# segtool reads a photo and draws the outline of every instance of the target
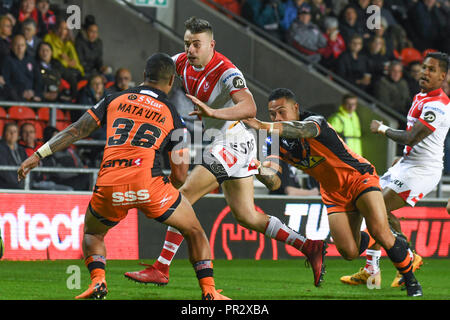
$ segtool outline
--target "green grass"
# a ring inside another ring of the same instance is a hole
[[[311,269],[305,268],[303,259],[274,261],[235,260],[231,261],[219,260],[214,261],[216,287],[224,290],[224,294],[236,300],[314,300],[330,299],[377,300],[408,299],[406,292],[395,288],[390,288],[390,284],[395,274],[395,269],[387,258],[381,260],[382,275],[383,279],[381,289],[370,290],[365,286],[350,286],[339,283],[340,276],[353,273],[360,268],[365,260],[360,259],[350,262],[338,258],[326,259],[327,270],[325,280],[320,288],[313,287]],[[64,261],[34,261],[30,262],[8,261],[0,261],[0,300],[62,300],[71,299],[86,289],[89,284],[89,276],[82,260],[66,260]],[[107,280],[109,292],[106,299],[130,300],[199,300],[200,292],[194,271],[188,260],[174,260],[171,270],[170,283],[164,287],[140,284],[130,281],[123,276],[123,272],[139,270],[143,268],[134,261],[126,261],[108,260],[107,265]],[[450,278],[448,272],[450,268],[450,261],[446,259],[424,259],[424,265],[415,273],[423,288],[424,297],[414,299],[431,300],[450,300]],[[67,271],[70,265],[78,265],[81,271],[81,289],[68,289],[67,282],[70,275]],[[142,261],[150,264],[154,261]]]

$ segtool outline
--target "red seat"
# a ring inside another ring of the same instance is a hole
[[[57,121],[56,124],[56,128],[60,131],[64,130],[67,127],[72,123],[69,121],[63,120],[61,121]]]
[[[416,61],[422,62],[423,59],[422,54],[421,52],[414,48],[405,48],[401,50],[400,57],[404,66],[408,66],[411,62]]]
[[[80,80],[77,85],[77,90],[79,91],[83,88],[88,84],[88,80]]]
[[[423,59],[425,59],[425,58],[428,53],[437,52],[437,50],[433,49],[427,49],[423,51],[422,54]]]
[[[36,119],[36,114],[34,110],[28,107],[22,106],[11,106],[8,111],[9,119],[14,120],[19,120],[17,121],[24,120],[32,120]]]
[[[37,120],[22,120],[17,123],[17,124],[19,128],[25,123],[30,123],[34,125],[36,133],[36,139],[41,140],[43,137],[43,132],[46,125],[44,122]]]
[[[38,120],[45,121],[49,121],[50,117],[50,108],[39,108],[37,115]],[[57,119],[55,120],[65,120],[66,116],[64,112],[65,111],[59,110],[61,109],[56,109],[56,113]]]
[[[8,115],[5,109],[1,107],[0,108],[0,119],[7,119],[8,117]]]

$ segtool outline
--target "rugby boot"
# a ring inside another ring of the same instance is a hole
[[[127,272],[123,275],[127,278],[140,283],[146,283],[144,284],[150,283],[155,284],[159,286],[164,286],[168,284],[169,280],[169,275],[163,273],[157,269],[152,265],[141,263],[139,265],[147,266],[144,270],[132,272]]]
[[[79,295],[74,298],[77,299],[104,299],[108,293],[107,286],[105,279],[100,277],[98,278],[94,278],[91,283],[89,287],[86,291]]]
[[[381,273],[379,270],[376,274],[372,275],[363,268],[365,267],[361,267],[359,271],[352,275],[344,276],[341,277],[340,280],[342,283],[352,285],[359,285],[363,284],[366,285],[369,278],[371,278],[373,283],[381,284]]]
[[[324,260],[325,258],[327,245],[325,241],[321,240],[307,240],[304,244],[300,251],[306,256],[308,262],[312,269],[314,277],[314,285],[318,288],[323,280],[323,277],[325,273],[325,269]]]
[[[233,300],[221,294],[222,290],[221,289],[217,290],[213,287],[209,287],[211,288],[207,288],[203,289],[202,296],[202,300]]]

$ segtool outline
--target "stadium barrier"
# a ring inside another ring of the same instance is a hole
[[[90,198],[90,192],[28,192],[18,191],[14,193],[0,193],[0,226],[5,245],[4,259],[12,260],[71,259],[82,259],[81,245],[85,211]],[[302,257],[301,253],[291,247],[268,238],[263,235],[245,228],[237,224],[222,195],[207,195],[194,205],[194,209],[209,238],[214,259],[289,259]],[[445,209],[446,200],[424,200],[414,208],[402,208],[396,213],[401,219],[402,229],[411,241],[413,249],[426,258],[449,258],[450,232],[450,218]],[[106,237],[106,245],[109,259],[155,259],[159,254],[162,247],[166,230],[165,226],[132,210],[124,220],[111,230]],[[256,210],[278,217],[293,229],[305,234],[312,239],[330,239],[326,210],[319,197],[300,198],[284,196],[255,195]],[[184,241],[176,258],[183,259],[188,258],[186,245]],[[334,257],[340,256],[331,241],[327,256]]]

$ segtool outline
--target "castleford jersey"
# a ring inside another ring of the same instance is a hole
[[[152,177],[163,175],[160,156],[162,152],[178,149],[183,150],[186,132],[183,121],[172,104],[168,101],[165,93],[156,89],[145,86],[141,86],[107,96],[87,112],[101,125],[106,125],[107,131],[107,138],[103,158],[96,185],[101,186],[109,186],[133,183],[148,180]]]
[[[407,130],[411,130],[416,121],[419,121],[433,131],[430,135],[425,138],[413,147],[406,146],[404,150],[404,160],[413,162],[442,170],[443,165],[444,143],[450,124],[450,99],[441,88],[427,93],[420,93],[415,96],[407,117]]]
[[[186,93],[194,96],[212,108],[217,109],[229,107],[233,105],[231,97],[236,91],[247,89],[246,82],[242,73],[228,58],[217,52],[215,52],[213,57],[209,63],[203,68],[199,69],[189,64],[186,53],[181,53],[172,57],[176,65],[177,74],[182,78],[183,83]],[[217,129],[224,129],[230,126],[235,121],[228,121],[206,117],[203,121],[206,129],[214,128]]]
[[[313,121],[317,126],[320,131],[319,135],[314,138],[300,139],[293,139],[279,138],[279,155],[275,155],[277,150],[272,150],[273,142],[269,136],[267,143],[267,161],[271,158],[278,158],[300,169],[314,178],[320,183],[321,193],[325,192],[330,193],[341,192],[346,189],[350,182],[350,177],[355,177],[363,176],[367,174],[376,176],[376,171],[372,164],[362,157],[352,151],[343,141],[332,127],[327,122],[323,116],[314,114],[309,112],[302,112],[300,115],[300,121]]]

